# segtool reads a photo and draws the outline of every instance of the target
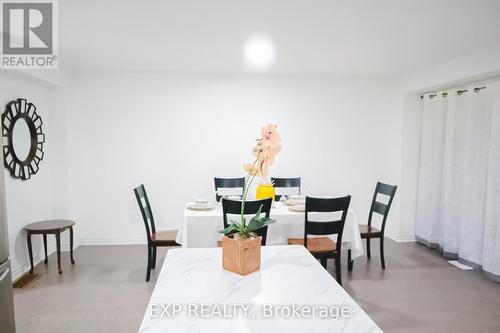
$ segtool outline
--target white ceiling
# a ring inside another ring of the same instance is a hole
[[[272,73],[313,74],[383,78],[396,77],[495,45],[500,43],[500,0],[246,0],[180,0],[176,1],[156,0],[64,0],[59,2],[60,66],[72,70],[162,70],[180,72],[250,72],[243,61],[242,50],[244,41],[253,36],[265,36],[275,41],[276,57],[274,65],[268,71]]]

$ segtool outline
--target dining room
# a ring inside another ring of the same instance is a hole
[[[1,2],[0,102],[2,109],[2,169],[0,177],[0,332],[291,332],[500,332],[500,2],[495,0],[381,1],[177,1],[43,0]]]

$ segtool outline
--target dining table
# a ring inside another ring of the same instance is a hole
[[[259,270],[250,274],[243,276],[224,270],[222,266],[222,248],[182,248],[169,250],[166,257],[138,332],[150,333],[171,332],[214,332],[218,333],[243,332],[273,333],[278,332],[317,332],[378,333],[382,331],[377,325],[303,246],[292,245],[288,246],[263,246],[261,254],[261,266]]]
[[[217,247],[217,242],[222,239],[223,219],[223,214],[221,204],[216,204],[213,209],[207,210],[193,210],[189,209],[191,202],[185,205],[184,213],[184,217],[176,238],[176,242],[184,248],[194,248]],[[295,238],[304,237],[305,217],[305,213],[295,210],[289,206],[282,202],[274,202],[270,212],[270,218],[275,221],[268,226],[267,239],[266,245],[288,245],[287,238]],[[342,245],[346,250],[350,250],[352,260],[363,255],[363,249],[358,222],[354,209],[349,208],[345,221],[342,238]],[[331,220],[332,215],[319,213],[309,213],[309,218],[319,221],[326,220]],[[329,235],[333,241],[337,242],[337,235]],[[339,218],[340,212],[335,216]]]

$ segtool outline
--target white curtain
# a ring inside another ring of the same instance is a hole
[[[475,86],[459,89],[452,89],[425,95],[422,102],[422,129],[417,201],[416,232],[419,241],[433,247],[438,247],[446,257],[455,258],[485,272],[492,279],[500,283],[500,83],[494,82],[485,85],[485,89],[473,90],[482,86]]]

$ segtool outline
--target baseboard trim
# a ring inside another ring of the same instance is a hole
[[[28,258],[28,262],[14,269],[12,269],[12,281],[14,282],[30,270],[31,267]],[[45,257],[44,253],[40,253],[39,255],[34,255],[33,262],[34,260],[34,266],[35,266],[43,261],[44,261]],[[48,248],[47,250],[48,256],[56,252],[56,248]]]
[[[412,242],[416,242],[416,238],[414,234],[402,234],[404,235],[399,235],[395,241],[399,243]]]
[[[146,240],[144,237],[134,238],[136,237],[132,238],[80,238],[79,241],[79,245],[142,245],[147,244]]]
[[[29,261],[29,257],[26,251],[26,262],[20,266],[12,269],[12,278],[13,282],[14,282],[30,270],[31,267]],[[39,252],[34,251],[33,255],[34,267],[43,261],[44,261],[45,257],[43,249]],[[61,243],[61,252],[70,252],[70,246],[69,242],[67,243]],[[47,253],[48,257],[57,252],[55,246],[50,246],[50,243],[47,249]],[[79,242],[75,242],[73,249],[74,250],[79,246]]]
[[[386,237],[396,242],[398,241],[397,236],[396,236],[392,234],[386,233],[385,236]]]

